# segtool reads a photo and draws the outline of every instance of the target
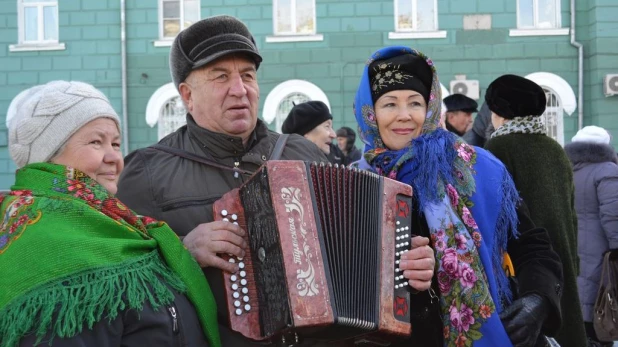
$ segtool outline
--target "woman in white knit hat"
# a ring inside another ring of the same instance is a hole
[[[612,250],[618,250],[618,169],[616,153],[614,147],[610,145],[611,138],[609,133],[603,128],[596,126],[586,126],[577,132],[570,143],[565,146],[565,150],[573,166],[575,190],[575,206],[578,222],[578,238],[579,274],[577,278],[577,282],[586,332],[591,346],[613,346],[612,342],[598,340],[593,325],[593,310],[595,301],[599,288],[603,257],[606,252]]]
[[[137,215],[115,197],[118,178],[124,166],[121,153],[119,118],[106,96],[91,85],[80,82],[55,81],[24,91],[15,103],[9,125],[9,151],[18,168],[14,184],[7,196],[0,198],[0,269],[4,269],[0,278],[0,346],[29,346],[41,344],[56,346],[115,346],[174,345],[181,341],[188,346],[220,346],[214,300],[199,266],[167,225],[148,217]]]

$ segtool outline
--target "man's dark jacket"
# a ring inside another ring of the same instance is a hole
[[[186,235],[199,224],[213,221],[212,204],[225,193],[240,186],[249,176],[241,174],[236,179],[233,172],[185,159],[151,148],[143,148],[130,153],[125,159],[125,168],[120,178],[117,197],[136,212],[167,222],[174,231],[181,237]],[[191,115],[187,115],[187,124],[163,139],[158,143],[184,150],[199,155],[226,166],[233,167],[237,161],[240,169],[253,172],[257,170],[269,157],[280,134],[268,129],[260,119],[245,149],[240,138],[209,131],[198,126]],[[315,144],[298,135],[290,135],[281,156],[285,160],[301,160],[321,162],[327,162],[326,157]],[[220,309],[218,313],[223,346],[253,346],[251,342],[227,328],[228,315],[226,311]],[[219,307],[225,307],[224,290],[221,271],[214,268],[205,268],[204,271]]]

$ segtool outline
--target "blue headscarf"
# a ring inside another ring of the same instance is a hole
[[[416,198],[429,226],[433,248],[436,253],[436,266],[441,295],[441,308],[443,320],[445,344],[459,346],[512,346],[498,316],[502,309],[502,304],[511,302],[511,293],[506,276],[502,269],[502,259],[509,235],[515,235],[517,220],[515,208],[519,198],[511,178],[504,166],[494,157],[484,150],[468,145],[460,138],[440,127],[441,88],[433,62],[420,52],[403,46],[381,48],[367,61],[355,99],[355,114],[359,127],[359,133],[365,145],[365,155],[359,166],[412,186]],[[423,58],[431,68],[433,76],[428,101],[426,117],[420,135],[402,150],[391,150],[385,146],[379,134],[376,115],[372,99],[369,69],[372,63],[404,54],[411,54]]]

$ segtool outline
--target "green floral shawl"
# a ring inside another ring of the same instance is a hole
[[[131,309],[141,310],[147,301],[156,309],[173,302],[174,295],[170,288],[186,294],[195,307],[205,334],[211,346],[221,346],[216,319],[216,305],[210,288],[199,266],[167,224],[134,213],[95,181],[80,171],[60,165],[45,163],[29,164],[17,171],[15,184],[8,195],[0,199],[0,209],[2,220],[0,227],[0,315],[0,346],[15,346],[24,335],[35,333],[41,339],[45,334],[65,338],[79,334],[84,327],[89,328],[102,319],[113,320],[122,310]]]

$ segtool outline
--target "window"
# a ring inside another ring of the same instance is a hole
[[[438,27],[437,14],[437,0],[395,0],[395,27],[397,32],[428,31],[436,31]]]
[[[318,100],[323,102],[330,108],[330,103],[325,93],[317,86],[307,81],[301,80],[288,80],[276,86],[268,95],[265,101],[262,113],[262,117],[265,122],[269,124],[275,121],[275,130],[281,132],[281,126],[288,115],[292,107],[296,104],[312,100]]]
[[[150,98],[147,104],[146,111],[146,122],[151,128],[158,124],[158,138],[159,140],[186,124],[186,110],[173,83],[169,83],[162,86],[155,91]]]
[[[160,30],[159,36],[163,40],[173,40],[179,32],[196,22],[200,19],[200,0],[159,0]]]
[[[560,0],[518,0],[517,9],[517,27],[520,29],[546,29],[561,28]]]
[[[559,95],[552,90],[546,87],[542,87],[546,95],[546,109],[541,118],[546,130],[548,136],[554,139],[562,145],[564,144],[563,115],[563,108],[562,108]]]
[[[315,0],[275,0],[273,8],[274,28],[275,35],[313,35],[316,33]]]
[[[19,44],[35,44],[58,43],[58,1],[32,0],[18,0]]]

